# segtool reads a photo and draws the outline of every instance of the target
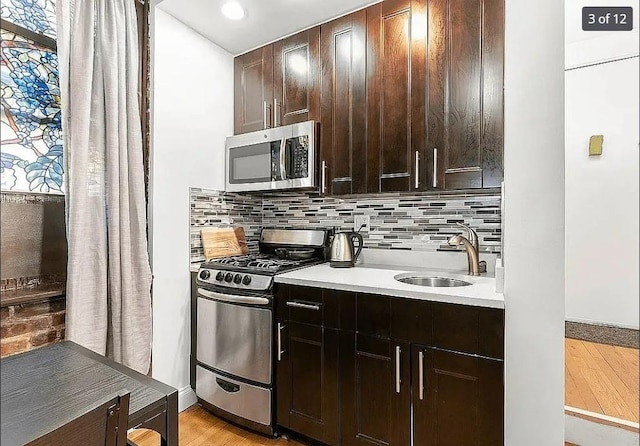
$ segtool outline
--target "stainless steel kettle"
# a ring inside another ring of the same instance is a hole
[[[330,259],[330,266],[338,268],[342,267],[343,268],[353,267],[363,247],[363,237],[359,233],[353,232],[336,233],[331,244]],[[357,248],[354,255],[354,242],[355,238],[359,241]]]

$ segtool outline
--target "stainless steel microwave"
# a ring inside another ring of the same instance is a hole
[[[245,191],[258,191],[305,188],[314,188],[316,184],[316,124],[313,120],[301,123],[289,125],[228,137],[226,141],[226,191],[230,192]]]

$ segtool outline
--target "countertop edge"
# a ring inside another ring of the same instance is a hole
[[[401,290],[389,288],[365,287],[363,286],[307,279],[291,278],[283,276],[275,276],[275,282],[278,283],[292,285],[307,286],[344,291],[361,292],[418,300],[447,303],[498,309],[504,310],[504,300],[498,300],[475,297],[471,297],[444,295],[432,292],[421,292],[419,297],[412,293]]]

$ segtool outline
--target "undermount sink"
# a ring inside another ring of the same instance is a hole
[[[459,287],[472,285],[472,283],[459,279],[428,275],[406,274],[402,274],[394,277],[394,279],[400,282],[413,285],[432,287]]]

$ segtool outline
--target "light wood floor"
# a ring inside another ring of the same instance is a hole
[[[272,439],[241,429],[218,418],[199,406],[196,405],[179,414],[179,446],[302,446],[300,443],[283,439]],[[132,440],[139,446],[159,446],[160,435],[152,431],[138,430],[129,434],[128,438]]]
[[[250,433],[223,421],[196,405],[179,414],[179,446],[286,446],[304,446],[299,442],[282,439],[276,440]],[[159,446],[160,434],[145,430],[138,430],[129,434],[129,439],[135,441],[138,446]],[[566,442],[564,446],[578,446]]]
[[[566,405],[634,422],[639,422],[639,378],[639,350],[635,349],[595,343],[566,338],[565,343],[565,399]]]

